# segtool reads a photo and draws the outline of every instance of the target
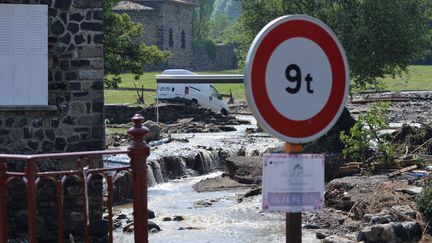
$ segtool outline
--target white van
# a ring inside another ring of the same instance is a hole
[[[222,100],[222,97],[217,91],[212,84],[204,83],[200,84],[190,83],[158,83],[157,88],[157,100],[161,102],[180,102],[188,104],[197,104],[201,106],[210,108],[213,112],[220,112],[226,116],[229,112],[229,108],[225,101]],[[162,75],[196,75],[198,74],[182,69],[171,69],[163,71]]]

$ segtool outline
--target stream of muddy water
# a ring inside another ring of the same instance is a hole
[[[149,242],[188,242],[192,243],[213,242],[235,243],[240,242],[285,242],[285,214],[260,213],[261,197],[257,196],[248,198],[241,203],[236,202],[239,193],[245,193],[244,189],[197,193],[193,191],[192,186],[199,181],[211,177],[219,176],[222,172],[216,172],[208,175],[175,180],[150,188],[148,194],[149,198],[148,205],[155,212],[156,218],[151,220],[161,227],[162,231],[149,234]],[[133,242],[133,233],[123,233],[120,229],[115,232],[115,242]],[[319,242],[311,231],[303,230],[303,242]],[[124,205],[115,208],[116,213],[131,215],[132,211],[132,205]],[[181,216],[185,219],[181,221],[162,221],[166,217],[174,218],[174,216]],[[202,208],[198,202],[207,202],[206,206]]]
[[[241,203],[237,202],[238,195],[246,192],[246,189],[240,189],[197,193],[191,188],[194,184],[204,179],[221,175],[221,171],[214,172],[214,168],[220,168],[217,156],[211,156],[214,154],[207,154],[208,158],[203,159],[212,164],[208,167],[212,171],[208,174],[167,181],[163,179],[159,172],[153,171],[153,176],[156,183],[149,188],[148,195],[148,207],[155,212],[156,216],[152,221],[161,227],[162,231],[148,235],[150,242],[253,242],[285,242],[285,214],[269,214],[260,212],[261,196],[248,197]],[[249,120],[252,124],[235,126],[238,131],[214,133],[172,134],[173,142],[165,144],[152,148],[149,161],[155,161],[168,154],[175,154],[185,157],[194,150],[205,148],[213,150],[221,149],[235,156],[239,150],[243,150],[246,155],[260,154],[268,148],[283,145],[281,141],[264,134],[256,133],[249,135],[245,132],[247,128],[256,128],[256,120],[251,116],[239,116],[238,119]],[[120,227],[115,233],[115,242],[133,242],[133,233],[123,233]],[[132,204],[115,207],[115,214],[121,214],[132,215]],[[308,231],[303,231],[303,242],[319,242],[313,233]],[[167,217],[174,218],[174,216],[181,216],[185,219],[181,221],[163,221]],[[107,158],[108,161],[128,161],[128,157]],[[186,138],[189,142],[178,142]]]

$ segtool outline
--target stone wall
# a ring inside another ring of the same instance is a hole
[[[234,51],[237,46],[233,44],[221,45],[216,45],[214,50],[215,56],[210,52],[204,44],[195,44],[193,51],[193,70],[197,71],[206,70],[229,70],[238,68],[237,63],[237,57],[234,52]]]
[[[193,8],[189,6],[180,5],[172,2],[169,2],[163,6],[164,24],[164,49],[172,52],[173,56],[168,62],[167,68],[190,68],[192,64],[192,42],[193,38],[192,25],[192,18]],[[172,46],[170,46],[170,30],[172,30]],[[182,31],[184,34],[182,39]]]
[[[149,70],[155,69],[160,70],[170,68],[190,68],[192,65],[192,21],[193,5],[180,3],[173,1],[139,1],[139,3],[147,7],[146,9],[135,10],[127,9],[115,9],[114,12],[119,13],[127,13],[135,23],[141,23],[144,27],[144,35],[137,41],[141,41],[148,45],[155,45],[164,50],[171,51],[173,55],[167,64],[157,65],[159,66],[145,67]]]
[[[36,107],[27,106],[23,107],[12,107],[0,106],[0,153],[19,153],[30,154],[52,152],[103,150],[105,138],[103,106],[104,102],[103,89],[103,17],[102,0],[0,0],[0,3],[29,4],[43,4],[48,5],[48,90],[48,106]],[[52,201],[56,190],[40,182],[38,192],[38,222],[40,242],[50,242],[54,241],[56,225],[55,214],[56,205]],[[9,211],[9,221],[10,237],[16,236],[21,231],[26,231],[25,223],[19,221],[26,214],[25,197],[25,192],[19,183],[10,183],[9,189],[8,207],[14,211]],[[82,209],[82,201],[79,196],[81,191],[66,189],[65,194],[68,205],[65,214],[65,231],[71,232],[82,223],[82,217],[74,217],[74,210]],[[92,183],[90,192],[91,204],[91,220],[101,218],[102,195],[101,190],[101,178]],[[67,161],[53,163],[43,162],[37,164],[42,169],[64,169],[69,168],[73,165]],[[8,170],[23,169],[15,163],[8,163]],[[95,166],[102,166],[99,159]],[[70,187],[76,185],[71,182]]]
[[[103,19],[102,0],[32,0],[31,4],[49,4],[48,62],[49,66],[48,72],[49,106],[45,107],[0,107],[0,153],[34,153],[96,150],[104,149],[103,105],[104,101],[103,90]],[[16,1],[0,0],[0,3],[12,3],[29,2],[28,0]]]
[[[145,66],[146,71],[155,70],[162,70],[172,68],[180,68],[199,71],[202,70],[224,70],[237,68],[237,58],[234,52],[236,46],[231,44],[227,45],[217,45],[214,51],[216,55],[210,54],[204,44],[197,44],[193,45],[193,29],[192,18],[194,5],[188,4],[184,4],[173,1],[156,1],[144,0],[135,2],[140,4],[142,9],[133,9],[122,7],[115,8],[115,12],[128,14],[135,23],[141,23],[144,27],[144,35],[137,40],[149,45],[157,45],[160,49],[171,51],[173,55],[167,64],[163,64],[155,66]]]

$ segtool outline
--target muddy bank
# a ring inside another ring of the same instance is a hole
[[[147,120],[158,121],[162,123],[172,124],[179,120],[186,118],[192,118],[196,122],[212,123],[216,125],[224,124],[229,125],[237,125],[241,123],[235,121],[235,117],[231,115],[226,116],[218,112],[214,112],[207,108],[192,105],[176,104],[159,104],[158,106],[152,105],[146,107],[122,105],[105,105],[105,119],[108,124],[124,124],[129,123],[132,116],[137,113],[142,115]]]
[[[359,94],[355,94],[350,97],[347,107],[355,117],[358,114],[366,112],[370,106],[372,104],[379,101],[386,101],[391,102],[391,106],[389,114],[389,122],[406,123],[410,123],[414,122],[419,123],[425,123],[427,124],[432,122],[432,106],[430,105],[432,101],[432,91],[408,91],[404,92],[388,92]]]
[[[326,187],[325,202],[325,207],[323,211],[314,213],[306,213],[303,218],[305,225],[310,225],[317,229],[318,234],[328,235],[337,235],[355,241],[378,242],[417,242],[423,237],[423,233],[426,225],[421,215],[416,209],[414,198],[421,188],[412,186],[405,180],[395,180],[391,181],[387,176],[379,176],[361,177],[356,176],[332,180]],[[424,236],[426,239],[430,236]]]
[[[423,235],[426,225],[421,214],[417,211],[414,198],[423,188],[412,185],[412,181],[402,176],[391,179],[386,175],[379,175],[375,176],[350,176],[332,180],[326,185],[325,202],[325,208],[321,212],[303,213],[303,228],[315,232],[318,240],[326,238],[325,242],[349,242],[346,240],[373,242],[418,242],[421,238],[430,239],[429,235]],[[222,176],[201,181],[192,186],[198,192],[233,189],[236,185],[240,188],[250,187],[251,189],[237,198],[239,203],[250,197],[261,197],[261,186],[260,178],[256,178],[256,171],[260,168],[258,164],[259,158],[235,157],[227,159],[229,166],[225,166],[225,171]],[[248,177],[252,180],[244,180]]]
[[[215,113],[208,109],[191,105],[164,105],[159,108],[160,111],[159,122],[156,122],[156,117],[152,116],[155,111],[155,107],[151,106],[146,108],[115,105],[108,105],[106,111],[106,128],[120,128],[125,130],[121,132],[108,133],[106,137],[106,144],[107,148],[123,146],[127,146],[131,141],[129,137],[126,133],[126,129],[130,128],[130,119],[132,112],[140,113],[145,117],[145,121],[143,125],[149,129],[149,133],[145,138],[147,143],[165,138],[171,139],[171,134],[186,133],[212,133],[236,131],[238,125],[249,125],[252,123],[247,119],[241,119],[237,116],[226,116],[220,113]]]
[[[225,173],[224,172],[221,176],[210,178],[208,178],[197,183],[191,187],[197,192],[208,192],[226,190],[242,188],[251,188],[251,185],[240,183],[235,180],[231,178]]]

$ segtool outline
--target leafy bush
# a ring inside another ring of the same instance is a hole
[[[428,222],[432,220],[432,186],[430,181],[429,183],[424,186],[422,191],[416,198],[416,202],[417,208],[425,217]]]
[[[349,135],[342,131],[340,135],[341,142],[344,144],[344,148],[342,152],[345,157],[353,160],[362,161],[366,161],[371,158],[387,163],[393,161],[394,157],[394,149],[390,141],[387,139],[385,134],[380,133],[381,130],[388,128],[388,123],[386,113],[390,107],[390,103],[378,103],[371,106],[369,111],[362,115],[359,115],[358,119],[355,125],[350,130]]]

